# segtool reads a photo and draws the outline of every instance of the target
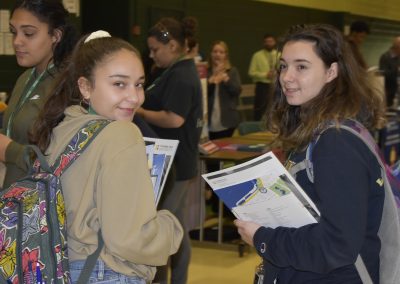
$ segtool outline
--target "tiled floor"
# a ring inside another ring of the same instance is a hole
[[[189,269],[189,275],[188,284],[219,284],[223,283],[240,284],[253,283],[253,280],[255,268],[260,262],[260,258],[255,251],[246,248],[243,257],[239,257],[238,251],[236,246],[225,249],[218,248],[200,247],[201,244],[194,243],[192,247],[192,254],[191,263]]]

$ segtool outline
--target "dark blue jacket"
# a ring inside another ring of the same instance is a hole
[[[265,283],[273,283],[273,279],[277,278],[277,283],[319,283],[362,283],[354,265],[357,257],[360,253],[375,284],[379,282],[379,263],[380,241],[377,234],[381,220],[384,198],[384,187],[377,182],[381,177],[380,167],[375,157],[368,148],[358,137],[344,130],[339,130],[332,128],[323,133],[314,148],[312,156],[314,167],[314,183],[310,182],[305,171],[299,172],[296,179],[300,185],[317,206],[321,214],[319,223],[307,225],[296,229],[281,227],[274,229],[262,227],[257,231],[254,237],[254,244],[259,254],[263,257],[266,268]],[[305,152],[295,154],[291,160],[298,163],[305,158]],[[261,254],[261,248],[263,243],[267,244],[265,252]]]

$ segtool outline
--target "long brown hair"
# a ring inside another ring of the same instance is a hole
[[[85,77],[94,86],[94,79],[93,74],[96,67],[114,53],[124,49],[134,52],[140,58],[139,52],[129,43],[121,39],[113,37],[105,37],[93,39],[85,43],[86,35],[77,44],[71,57],[70,61],[56,83],[51,95],[42,110],[30,136],[31,143],[35,144],[44,152],[47,148],[50,142],[52,130],[65,118],[64,111],[68,106],[75,105],[81,105],[87,109],[88,105],[82,105],[83,99],[79,90],[77,82],[80,77]]]
[[[338,66],[338,76],[322,88],[319,94],[305,105],[299,106],[293,106],[288,104],[284,95],[279,80],[280,70],[277,77],[272,105],[268,113],[267,128],[278,135],[278,141],[282,143],[285,149],[300,149],[308,144],[316,133],[329,121],[339,122],[344,119],[356,119],[369,129],[380,128],[384,122],[384,114],[383,101],[377,94],[367,76],[366,70],[357,64],[346,41],[337,29],[329,25],[316,24],[318,25],[297,25],[292,27],[284,37],[279,47],[280,53],[287,42],[304,41],[314,43],[314,50],[328,68],[332,63],[336,62]]]

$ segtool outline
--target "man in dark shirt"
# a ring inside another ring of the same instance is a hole
[[[354,57],[359,64],[361,66],[366,69],[367,69],[367,65],[361,53],[360,48],[361,45],[364,41],[366,37],[370,32],[370,30],[368,24],[362,21],[355,21],[351,24],[350,29],[350,33],[347,37],[347,40],[350,46],[353,53]]]
[[[393,105],[393,102],[399,87],[398,84],[397,79],[400,75],[399,71],[400,65],[400,36],[394,37],[393,43],[390,49],[381,55],[379,62],[379,70],[382,72],[385,79],[385,90],[387,106],[389,107]]]

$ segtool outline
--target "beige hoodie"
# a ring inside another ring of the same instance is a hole
[[[97,247],[97,231],[101,229],[105,245],[99,257],[113,270],[130,276],[137,275],[151,281],[155,273],[155,266],[165,265],[169,256],[177,251],[183,235],[182,227],[174,216],[166,210],[156,211],[153,189],[148,168],[143,138],[138,128],[132,122],[114,121],[105,127],[77,160],[65,171],[61,177],[67,216],[67,223],[69,254],[70,261],[86,259]],[[64,149],[66,145],[81,127],[90,120],[103,117],[89,114],[77,105],[65,109],[65,119],[54,129],[50,145],[46,152],[50,166]]]

